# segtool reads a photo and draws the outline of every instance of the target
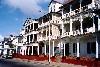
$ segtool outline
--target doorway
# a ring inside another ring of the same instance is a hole
[[[69,43],[66,43],[65,46],[65,55],[68,56],[69,56]]]

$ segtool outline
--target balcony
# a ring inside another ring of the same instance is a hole
[[[97,23],[98,23],[97,18],[96,20],[95,16],[93,21],[93,17],[87,17],[83,19],[82,25],[83,29],[83,33],[87,34],[85,33],[91,33],[95,32],[95,26],[94,22]]]
[[[80,16],[80,14],[86,14],[87,12],[91,12],[96,9],[98,9],[99,6],[94,4],[94,6],[91,2],[90,4],[83,6],[80,8],[74,10],[70,12],[66,13],[62,15],[62,19],[66,19],[70,17],[74,17],[73,18]],[[81,13],[80,11],[81,8]],[[97,6],[98,6],[98,7],[97,8]]]
[[[39,25],[39,28],[42,27],[48,26],[49,24],[49,22],[45,22],[47,23],[41,23],[43,24]]]
[[[70,33],[69,32],[65,32],[65,33],[62,34],[64,35],[61,35],[62,38],[70,35]]]
[[[95,32],[95,28],[93,27],[89,27],[91,28],[86,28],[86,30],[85,35],[87,33],[91,33]]]
[[[46,41],[47,39],[48,41],[49,37],[44,36],[42,40]]]
[[[74,31],[73,32],[73,36],[80,35],[82,33],[78,30]]]
[[[42,37],[38,35],[37,37],[37,41],[43,41],[43,38]]]
[[[53,35],[49,38],[53,39],[57,39],[58,36],[54,35]]]

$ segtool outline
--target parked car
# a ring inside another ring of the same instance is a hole
[[[3,57],[2,58],[8,59],[12,59],[12,57],[13,59],[12,54],[6,54],[1,56]]]

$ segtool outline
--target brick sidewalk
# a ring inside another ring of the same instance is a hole
[[[75,65],[73,64],[63,63],[51,62],[49,65],[48,61],[37,61],[24,59],[22,60],[23,59],[14,58],[13,60],[20,61],[21,62],[25,61],[23,62],[29,62],[31,64],[37,64],[44,65],[46,67],[86,67],[88,66]]]

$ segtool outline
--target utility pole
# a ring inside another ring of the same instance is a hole
[[[49,17],[49,65],[50,63],[50,15]]]

